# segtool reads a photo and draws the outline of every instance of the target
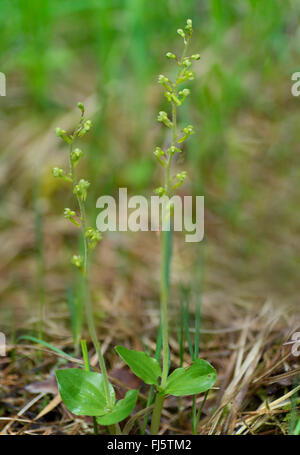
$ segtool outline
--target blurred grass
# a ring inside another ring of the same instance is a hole
[[[191,16],[194,26],[193,51],[201,54],[196,81],[191,86],[193,95],[181,115],[185,122],[196,124],[198,134],[193,136],[183,159],[191,179],[184,190],[206,195],[206,221],[207,261],[213,272],[207,274],[207,282],[217,287],[219,278],[213,275],[220,267],[222,280],[230,282],[232,278],[249,284],[248,291],[266,295],[295,295],[297,288],[300,252],[298,238],[300,218],[298,208],[300,158],[298,146],[299,101],[290,96],[290,75],[299,68],[300,54],[299,26],[300,6],[298,1],[260,0],[210,0],[149,2],[145,0],[44,0],[42,4],[37,0],[2,0],[0,9],[1,51],[0,70],[7,74],[8,96],[1,99],[0,124],[2,158],[0,165],[6,167],[0,178],[2,209],[1,226],[5,233],[16,223],[8,209],[13,203],[21,210],[32,210],[31,188],[36,168],[19,150],[47,132],[57,119],[69,112],[79,100],[95,95],[97,108],[93,120],[95,127],[85,145],[88,159],[87,178],[93,182],[90,210],[95,212],[95,200],[99,195],[115,193],[117,187],[127,186],[131,193],[149,194],[156,185],[158,175],[151,151],[164,135],[155,120],[157,111],[164,107],[161,90],[155,81],[158,73],[171,71],[164,56],[167,51],[179,49],[180,43],[174,32]],[[43,155],[38,171],[44,182],[41,197],[51,200],[46,212],[60,214],[64,205],[64,196],[49,174],[55,155]]]

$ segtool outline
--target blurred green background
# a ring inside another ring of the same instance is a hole
[[[81,172],[91,181],[90,213],[95,215],[95,200],[102,194],[114,194],[117,188],[127,186],[132,194],[150,194],[161,180],[152,153],[155,146],[163,144],[165,131],[155,122],[158,110],[167,108],[156,75],[172,73],[172,63],[165,58],[166,51],[180,52],[181,40],[176,34],[176,29],[183,26],[187,18],[193,19],[192,53],[201,53],[201,60],[196,66],[196,79],[189,86],[193,94],[180,112],[181,122],[194,124],[197,132],[186,145],[180,169],[187,169],[190,178],[183,188],[184,193],[204,194],[206,203],[206,237],[204,242],[207,268],[205,287],[223,292],[224,298],[233,295],[298,303],[300,214],[299,210],[300,152],[299,148],[300,100],[291,96],[291,75],[300,68],[300,3],[296,0],[104,0],[2,0],[0,7],[0,70],[7,76],[7,96],[0,99],[0,136],[1,146],[0,179],[1,277],[0,281],[1,309],[6,315],[14,305],[27,310],[36,298],[37,279],[36,260],[44,266],[42,256],[46,256],[48,298],[64,286],[57,285],[63,270],[68,270],[68,257],[75,246],[60,215],[70,199],[68,189],[51,176],[51,166],[63,164],[66,156],[54,134],[54,127],[70,128],[77,119],[76,103],[85,102],[88,116],[93,119],[94,129],[81,146],[86,152],[86,163]],[[125,266],[127,278],[131,273],[130,245],[119,248],[116,262]],[[125,273],[119,265],[113,271],[115,280]],[[45,246],[41,246],[42,219],[46,235]]]

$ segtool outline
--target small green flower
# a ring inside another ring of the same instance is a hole
[[[69,208],[65,208],[64,211],[64,216],[65,218],[69,218],[75,216],[76,214],[77,213]]]
[[[78,148],[77,148],[71,152],[71,159],[74,166],[76,166],[78,163],[81,157],[83,157],[84,153]]]
[[[83,270],[83,260],[82,256],[78,255],[73,255],[72,260],[71,258],[71,263],[80,269]]]
[[[55,133],[57,137],[59,137],[69,144],[70,144],[72,139],[67,134],[67,132],[59,127],[58,126],[55,130]]]
[[[77,134],[79,138],[83,136],[91,129],[92,125],[92,124],[91,120],[86,120],[83,125],[83,127],[79,130]]]
[[[185,97],[188,97],[186,96],[190,95],[190,90],[186,88],[179,92],[179,95],[181,95]]]
[[[192,125],[189,125],[184,128],[183,128],[182,132],[185,134],[181,138],[176,141],[179,143],[180,143],[186,140],[190,135],[195,133],[194,128]]]
[[[188,19],[186,24],[185,29],[189,35],[190,37],[192,33],[192,20],[190,19]]]
[[[175,179],[176,177],[177,181],[173,186],[172,188],[173,190],[176,189],[181,186],[185,179],[187,175],[187,173],[186,171],[182,171],[182,172],[176,174]]]
[[[64,172],[63,169],[56,167],[55,166],[52,170],[53,176],[59,178],[63,177],[64,176]]]
[[[160,164],[164,167],[166,166],[166,162],[163,159],[164,156],[165,158],[165,153],[160,147],[156,147],[153,153],[154,153],[155,156]]]
[[[186,71],[186,73],[185,73],[187,78],[189,79],[187,80],[194,80],[195,76],[195,75],[194,71]]]
[[[77,107],[81,110],[82,114],[83,117],[85,110],[84,106],[82,102],[78,102],[77,105]]]
[[[183,66],[184,64],[185,68],[190,68],[192,65],[192,63],[190,59],[188,58],[187,58],[183,61]]]
[[[175,54],[171,52],[167,52],[166,57],[169,59],[177,59],[176,55]]]
[[[75,186],[73,191],[76,196],[78,196],[81,201],[85,201],[87,197],[87,189],[90,185],[91,184],[87,181],[83,179],[81,179]]]
[[[173,90],[172,87],[170,80],[165,76],[161,74],[161,75],[158,76],[158,82],[162,85],[168,90],[171,91]]]
[[[181,102],[177,96],[172,92],[167,91],[166,93],[165,91],[165,95],[167,99],[170,103],[174,103],[178,106],[182,105],[181,104]]]
[[[181,171],[181,172],[176,174],[176,178],[182,182],[184,181],[187,175],[187,172],[185,171]]]
[[[66,208],[64,210],[64,217],[69,220],[75,225],[78,227],[80,227],[80,225],[74,218],[75,215],[76,217],[76,212],[71,210],[72,209]]]
[[[169,80],[166,76],[165,76],[161,74],[158,76],[158,81],[160,84],[164,84],[170,81]]]
[[[176,153],[181,153],[182,151],[182,150],[175,146],[172,146],[168,148],[167,152],[171,154],[172,155],[174,155]]]
[[[181,97],[180,102],[181,104],[185,101],[186,97],[190,95],[190,90],[186,88],[178,92],[178,95]]]
[[[87,120],[84,124],[84,128],[88,131],[91,129],[92,125],[92,124],[91,120]]]
[[[200,55],[201,54],[193,54],[190,58],[194,60],[199,60],[201,58]]]
[[[52,172],[53,176],[57,178],[61,178],[67,181],[71,182],[72,180],[72,178],[63,171],[63,169],[56,167],[55,166],[52,170]]]
[[[183,30],[182,29],[178,29],[177,31],[178,35],[180,35],[184,40],[185,38],[185,34]]]
[[[192,80],[195,78],[195,74],[194,71],[185,69],[182,74],[181,73],[177,80],[177,83],[180,84],[187,81],[188,80]]]

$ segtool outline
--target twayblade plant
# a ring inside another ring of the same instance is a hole
[[[53,175],[70,183],[72,190],[77,202],[77,211],[65,207],[64,217],[80,229],[83,242],[83,254],[73,255],[72,262],[82,273],[84,285],[84,303],[89,332],[98,357],[101,373],[91,372],[89,365],[86,347],[82,342],[85,370],[74,368],[55,371],[61,396],[64,403],[71,412],[77,415],[85,415],[94,417],[94,426],[96,430],[96,421],[102,425],[108,425],[111,433],[120,433],[118,423],[127,417],[132,411],[137,400],[138,390],[131,390],[127,392],[125,398],[116,402],[115,391],[109,380],[105,362],[97,336],[91,302],[88,278],[89,264],[89,254],[96,246],[102,237],[98,230],[88,225],[86,210],[86,200],[90,183],[84,179],[77,179],[76,172],[76,167],[83,156],[82,150],[75,147],[77,140],[86,134],[91,128],[91,121],[85,119],[85,110],[82,103],[78,103],[81,114],[78,124],[71,134],[60,128],[56,128],[56,135],[68,144],[69,150],[69,168],[68,172],[56,167],[53,170]]]
[[[169,374],[169,343],[168,314],[169,292],[168,276],[170,267],[170,240],[170,215],[172,207],[162,204],[161,257],[161,271],[160,302],[162,337],[162,368],[158,360],[141,351],[130,350],[121,346],[115,347],[118,353],[131,370],[147,384],[154,386],[156,393],[151,424],[151,434],[157,434],[159,430],[161,415],[165,397],[169,395],[178,396],[193,395],[205,392],[212,387],[216,379],[216,371],[206,360],[196,358],[188,368],[179,367]],[[159,111],[157,120],[165,125],[171,132],[171,145],[165,151],[160,147],[156,147],[154,154],[157,160],[164,170],[164,184],[155,190],[157,195],[170,197],[183,182],[186,176],[186,171],[178,172],[174,178],[171,174],[173,158],[176,154],[181,153],[180,145],[195,131],[191,125],[187,125],[179,132],[177,126],[177,110],[183,103],[190,93],[189,88],[180,88],[181,84],[194,79],[194,73],[191,68],[194,61],[200,58],[199,54],[187,56],[188,48],[192,34],[192,21],[188,19],[184,30],[179,28],[176,32],[183,38],[184,46],[181,58],[170,52],[166,53],[167,58],[176,62],[178,67],[176,79],[172,81],[164,75],[160,75],[158,80],[165,90],[165,96],[171,107],[171,119],[165,111]]]

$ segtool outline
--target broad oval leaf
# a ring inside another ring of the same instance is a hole
[[[192,395],[204,392],[210,389],[216,381],[216,370],[206,361],[202,359],[198,359],[193,362],[191,366],[187,368],[177,368],[168,378],[166,387],[163,393],[178,396]]]
[[[97,417],[97,422],[102,425],[112,425],[120,422],[130,415],[135,406],[138,394],[138,390],[130,390],[125,395],[124,399],[119,400],[111,411],[107,414],[101,417]]]
[[[141,351],[131,350],[126,348],[122,346],[117,346],[115,349],[120,356],[124,361],[131,369],[135,375],[142,379],[146,384],[153,384],[158,385],[158,380],[162,373],[161,368],[157,360],[149,356],[145,353]]]
[[[97,416],[106,414],[108,412],[105,393],[103,377],[101,373],[90,372],[75,368],[69,368],[71,369],[57,370],[56,372],[56,376],[61,397],[65,405],[73,414],[78,415]],[[115,391],[110,383],[110,395],[113,403],[115,403]]]

